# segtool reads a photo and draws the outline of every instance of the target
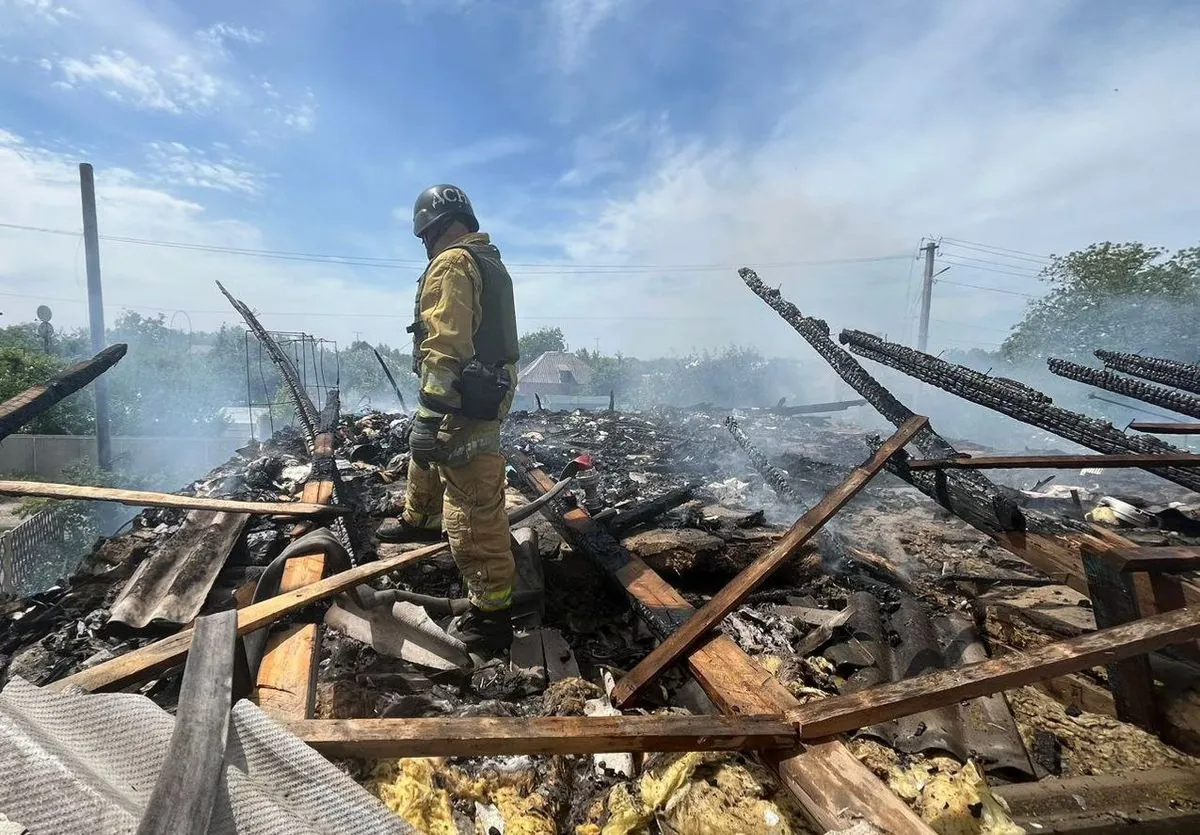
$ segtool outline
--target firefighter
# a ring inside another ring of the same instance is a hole
[[[465,582],[471,608],[449,630],[464,642],[477,664],[504,655],[513,640],[510,613],[515,567],[505,509],[505,462],[500,452],[500,427],[512,404],[519,356],[512,280],[488,234],[481,233],[472,205],[462,189],[444,183],[424,190],[415,201],[412,232],[423,241],[430,262],[418,281],[413,326],[413,370],[419,377],[419,405],[409,432],[410,461],[404,510],[398,519],[385,521],[376,534],[383,541],[437,540],[444,529],[455,562]]]

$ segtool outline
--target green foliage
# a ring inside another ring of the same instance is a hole
[[[581,349],[575,353],[594,370],[587,394],[601,396],[614,392],[619,405],[624,408],[646,408],[659,405],[685,406],[706,403],[727,407],[752,407],[773,405],[781,397],[787,397],[798,403],[804,396],[804,385],[798,368],[791,361],[765,358],[753,348],[729,346],[719,351],[694,354],[679,358],[640,360],[621,355],[607,356]]]
[[[1051,289],[1046,295],[1031,302],[1022,321],[1015,327],[1000,351],[1013,362],[1047,357],[1090,358],[1095,347],[1119,351],[1144,352],[1195,362],[1194,323],[1200,311],[1200,246],[1168,254],[1167,250],[1136,243],[1115,244],[1107,241],[1063,256],[1054,255],[1040,277]]]
[[[400,407],[395,393],[369,343],[359,340],[340,352],[338,357],[340,390],[344,409],[348,411],[364,408],[394,409]],[[414,408],[417,396],[416,376],[411,373],[412,359],[411,353],[381,343],[374,347],[383,358],[402,393],[409,408]]]
[[[64,363],[35,349],[20,347],[2,347],[0,351],[0,401],[14,397],[31,387],[41,384],[64,368]],[[92,409],[90,397],[85,394],[77,394],[67,398],[48,411],[26,424],[23,431],[48,434],[84,434],[92,430]]]
[[[519,336],[520,365],[524,367],[530,364],[545,352],[559,352],[566,351],[566,344],[565,337],[560,327],[545,327]]]
[[[130,310],[119,315],[108,335],[108,343],[124,342],[130,347],[126,358],[108,373],[113,433],[117,435],[194,436],[219,433],[224,425],[217,411],[220,407],[245,400],[244,365],[238,375],[228,377],[212,373],[206,350],[195,350],[195,342],[189,334],[169,327],[163,314],[148,318]]]

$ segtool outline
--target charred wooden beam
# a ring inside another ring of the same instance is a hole
[[[826,830],[846,828],[861,818],[894,835],[932,832],[911,809],[869,771],[839,740],[826,740],[799,748],[780,749],[759,753],[813,821]],[[558,501],[546,507],[545,514],[567,543],[622,589],[639,616],[659,639],[664,639],[696,611],[681,595],[643,562],[632,555],[581,508]],[[775,714],[800,706],[796,698],[724,635],[712,636],[686,659],[690,671],[716,705],[727,715]],[[545,493],[554,481],[520,451],[508,447],[506,457],[534,494]]]
[[[744,267],[738,273],[748,287],[776,312],[827,361],[836,373],[897,428],[915,414],[863,368],[857,360],[832,340],[828,324],[822,320],[803,315],[795,305],[782,297],[778,290],[767,287],[753,270]],[[979,473],[967,471],[941,472],[925,484],[912,482],[940,504],[988,534],[1025,529],[1026,521],[1014,498],[1014,492],[998,486]],[[930,458],[951,458],[960,455],[955,448],[928,426],[914,438],[913,444]],[[906,473],[889,463],[888,469],[904,478]]]
[[[69,500],[109,501],[132,506],[173,508],[191,510],[300,517],[326,517],[350,514],[349,508],[308,502],[260,502],[177,495],[169,493],[41,482],[12,481],[4,480],[0,482],[0,495],[37,497]]]
[[[1106,558],[1107,549],[1085,549],[1082,555],[1089,588],[1088,593],[1098,627],[1102,629],[1137,622],[1140,615],[1133,575],[1122,571]],[[1157,708],[1154,691],[1154,678],[1148,657],[1141,655],[1122,660],[1106,659],[1110,690],[1113,694],[1118,719],[1136,724],[1154,734],[1160,730],[1161,715]]]
[[[310,447],[313,443],[319,427],[319,414],[304,388],[294,364],[270,334],[261,324],[248,306],[231,295],[218,280],[216,285],[234,308],[243,318],[247,325],[266,350],[279,372],[295,408]]]
[[[618,513],[603,524],[614,534],[620,535],[638,526],[651,522],[668,512],[691,500],[700,483],[691,483],[639,504],[626,511]]]
[[[1158,383],[1187,391],[1196,394],[1200,394],[1200,365],[1155,357],[1101,350],[1096,350],[1093,354],[1109,368]]]
[[[1175,389],[1154,385],[1110,371],[1097,369],[1061,359],[1052,358],[1048,360],[1049,370],[1056,375],[1139,400],[1194,418],[1200,418],[1200,397]]]
[[[173,732],[163,763],[137,830],[138,835],[201,835],[207,831],[217,800],[227,743],[235,664],[237,615],[233,610],[228,610],[198,618],[195,629],[194,649],[185,667]]]
[[[1147,436],[1128,436],[1108,423],[1055,406],[1046,395],[1032,397],[1021,384],[988,376],[908,347],[886,341],[872,334],[854,330],[842,330],[839,340],[857,354],[879,362],[963,398],[1105,454],[1126,453],[1159,453],[1178,454],[1184,451],[1155,438]],[[1192,490],[1200,491],[1200,473],[1186,468],[1166,466],[1145,469]]]
[[[1144,468],[1158,465],[1189,466],[1200,466],[1200,455],[1188,453],[1172,454],[1136,454],[1086,455],[1019,455],[962,457],[943,459],[910,459],[906,465],[913,470],[964,469],[1005,469],[1040,468],[1070,469],[1077,468]]]
[[[779,405],[762,411],[774,414],[789,416],[823,413],[838,411],[844,411],[850,408],[869,404],[864,398],[851,400],[806,404],[794,406]]]
[[[729,582],[698,611],[690,616],[681,628],[675,630],[618,682],[612,692],[612,699],[617,706],[625,707],[639,696],[665,669],[680,660],[772,574],[784,562],[789,559],[881,471],[886,461],[929,424],[925,416],[915,416],[908,421],[866,462],[853,470],[846,480],[800,517],[782,539]]]
[[[83,388],[117,363],[127,352],[126,344],[115,344],[99,352],[92,358],[78,362],[41,384],[32,387],[0,404],[0,440],[8,436],[33,419],[44,413],[67,397]]]
[[[1131,430],[1152,434],[1178,434],[1183,435],[1200,434],[1200,423],[1151,422],[1139,421],[1132,421],[1129,426]]]
[[[747,455],[758,471],[781,499],[798,504],[800,499],[793,489],[788,478],[787,474],[772,464],[768,458],[751,442],[733,416],[728,416],[725,421],[725,426],[739,446]]]

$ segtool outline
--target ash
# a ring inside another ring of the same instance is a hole
[[[867,431],[842,420],[750,410],[737,414],[741,428],[784,475],[800,502],[781,499],[724,428],[728,412],[661,409],[639,413],[513,413],[503,427],[503,443],[528,453],[552,475],[586,454],[601,477],[594,496],[576,496],[614,526],[659,498],[691,486],[691,495],[647,521],[618,530],[620,540],[697,606],[780,539],[789,524],[869,457]],[[931,617],[966,612],[986,643],[998,629],[1014,640],[1004,614],[1030,607],[1011,598],[1032,592],[1047,600],[1062,589],[889,474],[882,473],[852,500],[811,547],[783,567],[720,627],[803,701],[838,692],[879,662],[851,621],[829,626],[831,618],[869,597],[887,618],[914,602]],[[580,715],[607,707],[606,685],[636,664],[655,644],[618,591],[561,541],[550,524],[537,515],[523,524],[537,531],[544,607],[518,626],[544,664],[522,665],[515,645],[513,664],[482,673],[436,669],[387,655],[332,629],[325,629],[318,671],[317,718]],[[109,610],[138,565],[156,553],[184,522],[180,511],[146,510],[120,535],[101,541],[74,574],[36,595],[0,604],[0,684],[15,675],[40,686],[158,639],[179,625],[132,630],[109,620]],[[609,790],[640,775],[633,763],[616,769],[591,757],[521,757],[443,760],[428,774],[374,762],[347,762],[345,767],[386,802],[397,781],[417,780],[421,791],[446,793],[459,831],[496,813],[503,819],[534,812],[560,832],[604,820]],[[368,544],[359,561],[388,552],[369,535],[381,520],[402,508],[407,458],[403,415],[375,413],[343,417],[337,430],[338,501],[357,512],[348,521]],[[1131,470],[1077,477],[1072,484],[1036,484],[1036,473],[1009,477],[1031,505],[1076,517],[1095,510],[1103,497],[1118,494],[1158,523],[1124,532],[1150,544],[1192,542],[1200,524],[1171,486]],[[251,444],[211,473],[178,491],[189,495],[275,501],[296,498],[311,472],[302,436],[289,428],[263,444]],[[203,598],[204,614],[244,603],[263,569],[288,543],[292,523],[254,515]],[[447,556],[411,564],[375,585],[450,599],[464,595],[454,562]],[[651,711],[712,711],[712,703],[676,669],[665,673],[644,704]],[[783,831],[807,831],[768,774],[754,771],[764,798],[776,798]],[[179,669],[137,688],[170,710],[178,697]],[[293,620],[322,622],[328,603],[298,613]],[[1046,629],[1024,621],[1018,629],[1035,645]],[[526,501],[514,486],[509,506]],[[566,651],[547,650],[559,638]]]

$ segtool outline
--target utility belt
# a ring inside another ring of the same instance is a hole
[[[510,373],[504,365],[491,366],[485,365],[476,358],[469,361],[462,367],[457,387],[462,400],[461,413],[465,418],[487,421],[497,420],[500,415],[500,409],[512,388],[512,381]]]

